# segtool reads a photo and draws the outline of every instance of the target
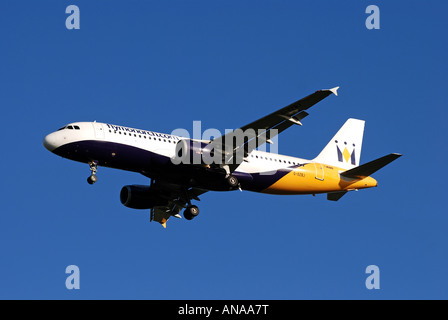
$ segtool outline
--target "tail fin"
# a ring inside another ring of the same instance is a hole
[[[332,139],[316,158],[313,161],[345,169],[351,169],[359,165],[365,124],[365,121],[356,119],[348,119]]]

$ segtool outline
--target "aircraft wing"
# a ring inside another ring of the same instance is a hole
[[[222,136],[213,140],[207,148],[209,148],[222,153],[224,166],[228,165],[229,171],[232,172],[240,165],[243,160],[253,150],[267,142],[271,143],[270,139],[274,137],[288,128],[293,125],[302,125],[301,120],[309,114],[305,111],[320,101],[332,94],[337,95],[338,86],[334,88],[316,91],[308,96],[293,103],[270,114]]]

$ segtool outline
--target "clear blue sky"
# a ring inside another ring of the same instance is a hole
[[[382,299],[448,298],[448,246],[445,174],[447,99],[447,2],[441,1],[68,1],[2,1],[0,13],[1,56],[0,83],[2,170],[0,229],[0,298],[127,299]],[[156,223],[149,223],[149,213],[124,208],[118,199],[122,185],[148,183],[147,179],[137,174],[100,167],[98,184],[87,185],[88,166],[54,156],[42,146],[42,137],[69,122],[94,120],[167,133],[177,128],[191,129],[193,120],[201,120],[204,128],[237,128],[319,89],[340,86],[339,97],[332,96],[314,107],[302,127],[292,127],[279,138],[280,153],[306,158],[315,157],[348,117],[367,120],[361,162],[366,162],[394,151],[405,155],[375,175],[379,188],[350,193],[334,204],[322,196],[272,196],[247,192],[207,193],[200,202],[201,215],[193,221],[170,219],[166,230]],[[74,264],[81,269],[81,290],[71,292],[65,288],[65,267]],[[81,30],[65,29],[65,7],[76,3],[81,10]],[[381,9],[381,30],[367,30],[365,8],[372,3]],[[366,266],[374,264],[381,269],[381,290],[366,290]]]

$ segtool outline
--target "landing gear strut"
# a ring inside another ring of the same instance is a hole
[[[87,182],[92,185],[93,184],[98,180],[97,176],[96,175],[98,162],[96,161],[90,161],[89,163],[91,174],[87,179]]]

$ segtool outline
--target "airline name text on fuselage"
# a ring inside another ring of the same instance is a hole
[[[146,135],[151,136],[168,139],[176,140],[180,140],[180,138],[179,137],[167,134],[160,133],[149,131],[144,130],[136,129],[120,126],[113,125],[109,124],[106,124],[108,128],[113,130],[116,131],[130,132],[131,133]]]

